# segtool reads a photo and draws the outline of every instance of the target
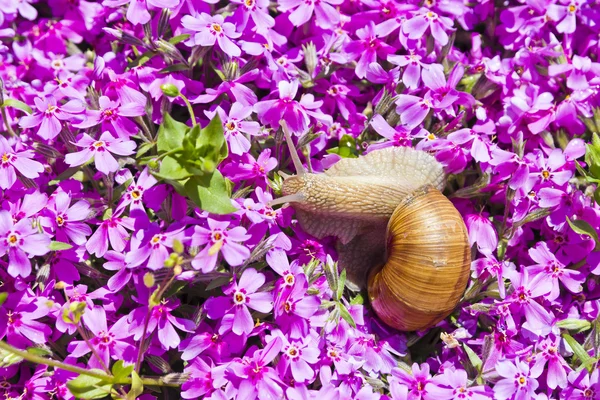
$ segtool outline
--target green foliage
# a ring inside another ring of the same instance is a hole
[[[224,135],[222,122],[217,114],[205,128],[201,129],[199,125],[190,128],[186,125],[173,119],[170,115],[166,114],[158,131],[157,146],[158,157],[161,161],[159,171],[154,174],[169,183],[182,195],[188,197],[201,209],[217,214],[227,214],[235,211],[230,199],[231,193],[228,183],[222,175],[216,168],[228,156],[228,148]]]
[[[126,365],[123,360],[118,360],[113,366],[111,370],[112,374],[114,378],[114,382],[119,383],[119,382],[126,381],[134,370],[134,364]]]
[[[72,245],[71,245],[67,243],[56,241],[51,241],[49,246],[49,250],[52,251],[56,251],[67,250],[72,248]]]
[[[134,400],[143,393],[143,384],[141,379],[138,374],[134,371],[132,373],[132,381],[131,388],[128,394],[127,395],[127,400]]]
[[[32,110],[28,105],[21,101],[15,99],[9,98],[7,98],[1,106],[4,107],[9,107],[20,110],[28,114],[32,114]]]
[[[352,136],[348,135],[343,135],[339,142],[339,146],[327,150],[327,153],[332,154],[337,154],[343,158],[358,158],[358,153],[356,149],[356,141]]]
[[[100,399],[105,397],[111,393],[112,384],[102,379],[85,375],[80,375],[76,378],[67,382],[67,386],[70,392],[78,399]],[[91,370],[100,373],[102,373],[101,370]]]
[[[590,237],[594,240],[596,245],[594,251],[600,251],[600,240],[596,231],[590,224],[583,220],[572,220],[567,217],[567,221],[572,230],[579,234],[586,235]]]

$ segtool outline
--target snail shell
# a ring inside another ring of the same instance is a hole
[[[448,199],[436,189],[425,188],[416,192],[406,199],[395,209],[387,228],[387,261],[383,267],[373,269],[369,275],[368,291],[371,304],[377,315],[387,324],[399,330],[408,331],[424,329],[434,325],[450,314],[459,302],[468,282],[470,270],[470,249],[466,227],[460,214]]]
[[[371,303],[378,316],[390,326],[406,331],[423,329],[440,321],[454,309],[466,287],[470,268],[470,248],[465,225],[460,215],[451,202],[439,192],[445,185],[445,177],[442,166],[428,153],[405,147],[391,147],[375,151],[357,159],[343,159],[322,174],[307,173],[300,162],[286,126],[282,123],[297,174],[293,176],[285,175],[282,190],[284,195],[270,204],[289,203],[295,208],[297,220],[306,232],[318,238],[334,235],[337,239],[338,263],[347,273],[347,286],[353,290],[365,289],[369,275],[368,291]]]

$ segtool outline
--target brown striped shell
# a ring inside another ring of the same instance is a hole
[[[399,330],[410,331],[425,329],[434,325],[446,317],[454,310],[466,287],[470,270],[470,249],[466,227],[460,214],[448,199],[436,189],[428,187],[417,191],[402,202],[395,210],[387,226],[387,260],[383,267],[371,271],[368,284],[368,291],[371,304],[378,316],[387,324]]]

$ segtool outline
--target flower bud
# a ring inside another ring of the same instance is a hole
[[[168,83],[164,84],[163,83],[160,87],[162,91],[166,96],[171,97],[175,97],[179,96],[180,93],[178,88],[175,85]]]
[[[176,239],[173,242],[173,249],[176,253],[180,254],[184,252],[184,248],[182,242]]]
[[[148,272],[144,275],[143,279],[144,285],[148,288],[150,288],[154,286],[155,282],[155,278],[153,273],[149,272]]]

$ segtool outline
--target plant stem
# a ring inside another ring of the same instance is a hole
[[[2,117],[2,119],[8,133],[12,136],[16,136],[16,134],[9,123],[7,113],[6,115],[6,111],[5,106],[0,106],[0,110]]]
[[[54,360],[45,358],[14,347],[3,341],[0,341],[0,348],[18,356],[30,362],[54,367],[76,373],[81,375],[85,375],[100,379],[113,384],[130,385],[132,382],[131,378],[126,378],[115,380],[113,376],[100,372],[90,370],[79,367]],[[163,377],[153,378],[141,377],[143,385],[148,386],[180,387],[180,384],[164,382]]]
[[[181,93],[179,93],[179,95],[186,104],[187,107],[190,114],[190,117],[192,121],[193,126],[196,126],[197,124],[195,116],[192,105],[191,104],[187,98],[186,96],[185,96]]]

